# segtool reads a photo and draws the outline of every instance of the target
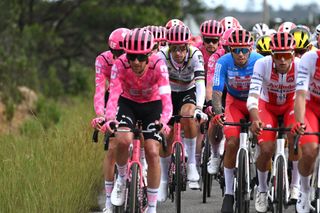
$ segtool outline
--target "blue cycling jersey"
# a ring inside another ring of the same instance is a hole
[[[263,57],[263,56],[255,52],[251,52],[247,64],[243,67],[239,67],[234,64],[234,60],[231,53],[225,54],[224,56],[220,57],[216,64],[215,71],[213,79],[213,90],[219,91],[223,91],[225,85],[226,85],[228,93],[237,98],[243,100],[247,99],[250,86],[251,77],[253,73],[253,69],[255,62],[259,59]]]

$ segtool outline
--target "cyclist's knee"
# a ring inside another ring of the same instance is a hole
[[[302,150],[302,156],[306,162],[314,162],[317,156],[318,152],[316,143],[307,143],[303,145]]]
[[[271,159],[274,152],[274,143],[272,142],[262,142],[264,143],[260,143],[260,156],[264,156],[263,157],[268,160]]]
[[[239,149],[239,144],[238,144],[236,139],[235,138],[231,138],[227,141],[226,146],[226,151],[232,152],[233,153],[237,153],[238,147]]]

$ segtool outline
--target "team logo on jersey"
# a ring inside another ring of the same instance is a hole
[[[290,82],[294,82],[294,76],[288,76],[287,78],[287,82],[290,83]]]

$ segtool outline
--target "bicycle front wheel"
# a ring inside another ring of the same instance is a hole
[[[278,213],[282,213],[283,211],[284,190],[284,175],[283,171],[284,167],[284,160],[282,156],[279,156],[276,163],[276,176],[275,176],[273,181],[274,187],[274,193],[275,197],[274,198],[274,202],[275,212]]]
[[[203,185],[202,190],[202,195],[203,203],[207,203],[206,202],[207,197],[209,197],[211,185],[210,175],[207,170],[207,164],[209,160],[210,150],[210,145],[208,140],[205,141],[205,142],[202,159],[202,181]]]
[[[140,210],[139,195],[140,177],[140,173],[138,164],[134,163],[131,167],[131,180],[129,188],[129,196],[128,198],[129,208],[127,212],[130,213],[138,213],[142,212]]]
[[[236,192],[236,212],[239,213],[248,213],[249,211],[249,201],[250,200],[246,199],[247,195],[247,184],[250,184],[248,183],[247,182],[246,175],[250,175],[248,174],[246,174],[247,168],[247,163],[245,162],[248,162],[247,156],[245,150],[241,149],[239,153],[238,165],[237,172],[237,182],[236,187],[237,185]]]
[[[181,212],[181,199],[182,181],[182,175],[181,168],[182,170],[181,154],[182,150],[180,144],[176,143],[175,148],[175,174],[174,178],[175,188],[175,194],[176,208],[176,212],[179,213]]]

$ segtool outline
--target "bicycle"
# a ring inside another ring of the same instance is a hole
[[[154,125],[154,129],[144,130],[141,129],[142,125],[141,121],[137,121],[137,127],[133,129],[118,129],[118,127],[113,124],[109,125],[115,132],[131,132],[135,135],[129,147],[128,168],[128,172],[126,185],[125,202],[123,207],[125,212],[130,213],[140,213],[144,212],[147,206],[147,183],[146,183],[142,173],[143,169],[140,161],[140,135],[143,133],[150,133],[159,132],[162,126],[158,125]],[[159,133],[159,137],[161,137],[162,145],[165,144],[163,135]]]
[[[171,199],[171,201],[176,203],[176,212],[179,213],[181,212],[181,192],[186,190],[187,178],[186,161],[184,151],[184,146],[182,142],[181,135],[181,126],[180,119],[186,119],[195,118],[192,116],[175,115],[171,117],[174,119],[174,134],[172,148],[171,153],[171,161],[169,166],[168,177],[169,196]],[[198,120],[202,119],[197,116]]]
[[[279,122],[279,127],[275,128],[271,128],[267,127],[261,128],[265,131],[276,131],[278,134],[276,141],[276,150],[274,158],[272,165],[271,176],[270,181],[271,179],[271,190],[268,191],[268,196],[270,203],[272,212],[282,213],[284,206],[287,210],[289,203],[289,180],[287,171],[288,167],[288,164],[285,153],[285,145],[286,141],[284,135],[292,130],[289,128],[281,127],[282,121],[281,119]]]
[[[251,122],[246,122],[246,119],[240,119],[240,123],[238,122],[224,122],[224,125],[235,126],[240,126],[240,142],[238,151],[237,151],[235,171],[235,178],[234,182],[235,198],[236,205],[235,206],[235,212],[240,213],[248,213],[250,209],[251,192],[254,188],[251,188],[251,181],[250,177],[252,176],[250,166],[253,166],[250,159],[252,158],[249,145],[250,141],[249,136],[249,127],[251,124]]]
[[[313,205],[312,207],[311,205],[311,211],[316,213],[320,213],[320,150],[318,147],[318,153],[315,164],[311,180],[311,192],[310,197],[312,201]],[[301,135],[296,135],[294,141],[294,149],[296,153],[297,151],[298,143],[300,136]],[[304,135],[317,135],[319,138],[320,136],[320,132],[305,132]]]

